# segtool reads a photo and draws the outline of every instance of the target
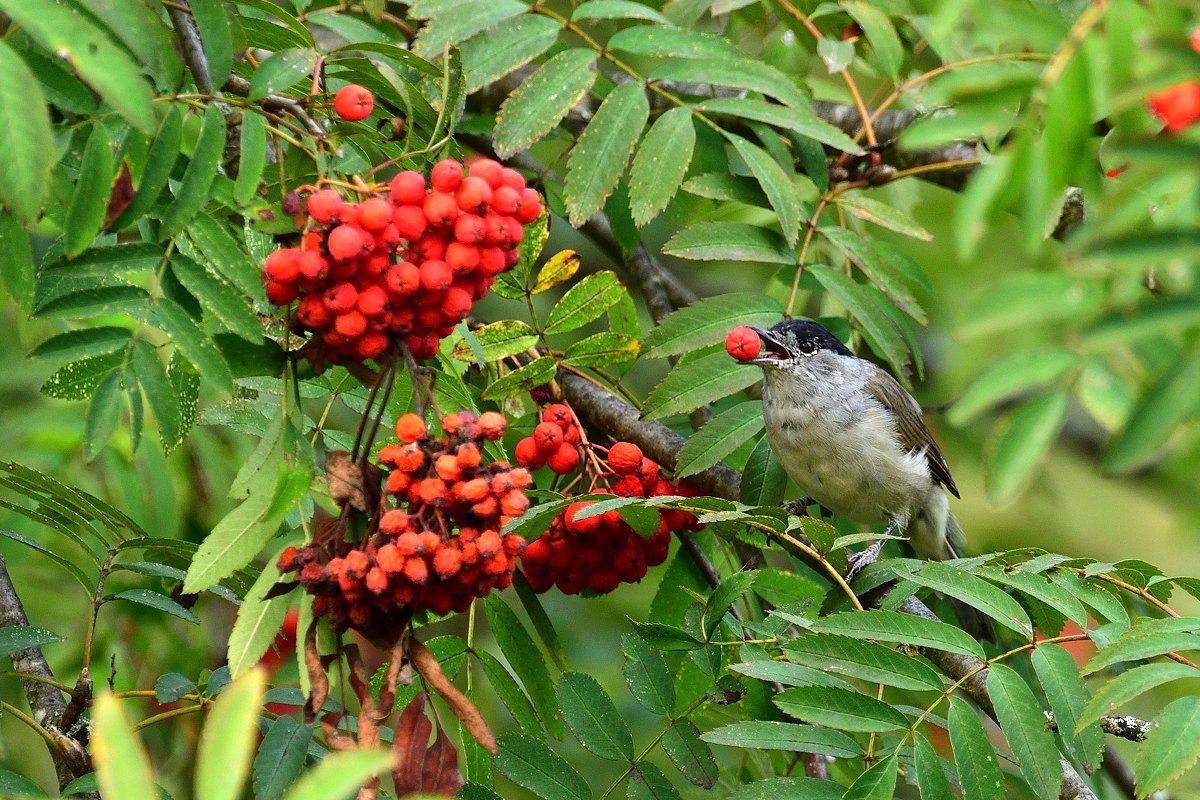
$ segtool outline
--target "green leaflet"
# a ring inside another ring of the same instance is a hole
[[[602,207],[604,200],[613,190],[624,171],[634,147],[648,119],[649,107],[645,88],[638,82],[628,82],[618,86],[607,96],[579,139],[570,157],[564,187],[564,198],[571,224],[578,228]]]

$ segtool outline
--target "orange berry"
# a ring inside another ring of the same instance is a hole
[[[433,566],[436,573],[443,578],[449,578],[458,573],[462,565],[462,557],[461,550],[456,547],[444,546],[439,549],[433,558]]]
[[[391,204],[381,197],[370,197],[362,202],[359,206],[359,226],[368,231],[382,231],[391,223],[393,211]]]
[[[478,446],[472,442],[467,442],[459,446],[455,457],[458,465],[462,469],[473,469],[479,466],[482,460],[482,455]]]
[[[377,566],[370,569],[366,577],[366,586],[368,590],[377,595],[387,591],[389,583],[386,572],[381,568]]]
[[[453,483],[459,480],[462,474],[462,469],[456,456],[447,454],[439,455],[435,460],[434,465],[435,471],[440,478],[447,483]]]
[[[507,422],[504,416],[497,412],[489,411],[484,413],[480,416],[479,423],[483,437],[489,440],[498,440],[504,437],[507,427]]]
[[[388,543],[378,549],[376,553],[376,564],[388,574],[397,574],[403,570],[405,557],[394,543]]]
[[[428,567],[424,559],[419,556],[410,556],[405,562],[403,571],[406,578],[413,583],[419,585],[424,585],[428,578]]]
[[[526,469],[521,468],[511,469],[508,473],[511,488],[522,489],[528,488],[532,483],[532,477]]]
[[[439,478],[427,478],[419,482],[418,487],[418,495],[421,501],[426,504],[442,503],[446,498],[447,494],[444,481]]]
[[[412,474],[397,469],[389,474],[386,483],[386,492],[398,495],[405,492],[410,487],[412,480]]]
[[[461,495],[463,500],[470,503],[476,503],[482,500],[489,495],[491,491],[490,486],[486,478],[478,477],[456,485],[456,492]]]
[[[526,495],[521,490],[510,490],[503,495],[500,502],[501,511],[504,516],[511,517],[517,517],[524,513],[529,507],[529,501]]]
[[[499,508],[499,504],[494,496],[490,495],[472,506],[472,511],[476,516],[486,519],[495,516]]]
[[[403,442],[416,442],[423,438],[426,434],[426,426],[424,421],[421,417],[414,413],[406,413],[398,419],[395,427],[397,437]]]

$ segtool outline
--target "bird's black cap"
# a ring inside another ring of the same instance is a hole
[[[842,355],[853,356],[852,352],[836,337],[820,324],[810,320],[785,320],[772,327],[769,331],[782,340],[793,339],[797,345],[807,342],[811,342],[816,345],[816,349],[827,350]]]

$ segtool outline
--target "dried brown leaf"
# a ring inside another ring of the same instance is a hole
[[[402,797],[411,794],[432,794],[452,796],[461,788],[464,782],[457,765],[457,752],[439,723],[437,730],[437,738],[433,745],[428,744],[433,727],[424,709],[426,696],[422,691],[408,705],[400,715],[395,728],[393,750],[396,755],[396,765],[393,775],[397,796]]]
[[[498,753],[496,739],[478,710],[465,694],[448,679],[442,670],[440,664],[430,650],[414,638],[410,638],[408,644],[409,657],[414,667],[424,680],[427,686],[435,690],[447,703],[453,712],[480,745],[494,755]]]

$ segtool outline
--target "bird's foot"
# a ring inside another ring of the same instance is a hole
[[[848,559],[848,568],[845,576],[847,581],[851,581],[862,569],[868,566],[876,561],[883,546],[885,540],[881,539],[876,541],[862,551],[850,555]]]
[[[795,500],[789,501],[779,504],[781,508],[791,515],[800,516],[807,516],[807,507],[815,501],[810,497],[806,497]]]

